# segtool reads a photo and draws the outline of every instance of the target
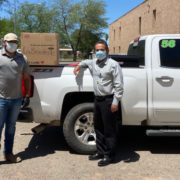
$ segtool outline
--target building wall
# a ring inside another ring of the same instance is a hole
[[[112,23],[109,27],[109,43],[110,53],[113,54],[126,54],[127,52],[128,46],[130,41],[141,35],[155,34],[172,33],[180,33],[180,0],[147,0],[129,12]]]

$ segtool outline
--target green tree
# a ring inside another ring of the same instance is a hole
[[[53,23],[54,12],[49,9],[46,5],[45,3],[37,3],[33,4],[26,2],[19,6],[17,13],[17,30],[19,33],[22,32],[53,32],[53,28],[52,21]]]
[[[7,0],[0,0],[0,8],[3,4],[4,3],[8,2],[8,0]]]
[[[109,37],[109,36],[106,32],[105,34],[105,40],[108,41]]]
[[[5,34],[10,33],[8,32],[13,32],[13,21],[10,19],[1,19],[0,22],[0,38],[3,38]]]
[[[92,34],[96,35],[102,33],[103,29],[107,27],[107,19],[103,17],[106,13],[105,9],[105,5],[104,1],[94,0],[82,0],[75,3],[71,3],[73,2],[69,0],[55,0],[54,2],[55,4],[53,9],[56,11],[57,18],[56,19],[57,24],[56,29],[56,30],[60,35],[60,40],[63,36],[64,39],[62,41],[70,45],[73,51],[73,60],[76,61],[76,57],[77,52],[79,49],[80,43],[84,44],[86,47],[87,43],[84,43],[84,39],[89,38],[91,37],[85,37],[86,32],[87,32],[92,35]]]
[[[88,58],[91,53],[92,52],[94,48],[94,44],[102,37],[102,33],[92,33],[91,31],[87,30],[83,30],[81,34],[81,38],[80,40],[78,49],[81,53],[81,58]],[[78,34],[79,33],[77,29],[73,34],[72,32],[71,39],[74,41],[76,41]]]

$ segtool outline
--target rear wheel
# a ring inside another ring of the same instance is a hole
[[[67,142],[70,147],[77,152],[83,154],[90,154],[95,152],[96,150],[96,142],[95,144],[96,137],[94,129],[93,112],[94,107],[93,103],[82,103],[84,104],[80,104],[71,109],[67,115],[64,122],[63,129],[64,135]]]

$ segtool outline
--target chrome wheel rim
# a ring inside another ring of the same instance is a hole
[[[78,140],[82,143],[88,145],[95,145],[96,143],[95,144],[96,137],[95,133],[94,128],[93,113],[91,112],[83,114],[79,117],[78,118],[75,123],[74,130],[74,132]]]

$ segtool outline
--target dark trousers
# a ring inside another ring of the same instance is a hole
[[[99,154],[106,155],[110,156],[114,154],[115,149],[116,145],[116,138],[117,132],[116,134],[117,126],[116,120],[117,114],[117,112],[112,113],[111,110],[111,106],[113,98],[114,97],[110,97],[110,98],[99,99],[95,98],[94,117],[94,126],[96,134],[96,144],[97,150]]]

